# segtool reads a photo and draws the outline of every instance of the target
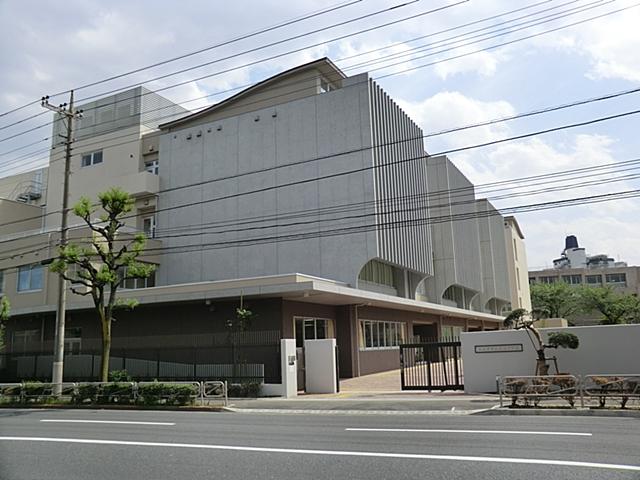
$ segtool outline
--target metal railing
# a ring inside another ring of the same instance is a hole
[[[511,397],[511,407],[524,406],[540,407],[543,402],[563,400],[567,402],[570,408],[576,408],[576,400],[581,408],[589,407],[604,408],[608,399],[614,399],[619,400],[621,408],[626,408],[631,400],[637,400],[640,406],[640,375],[612,374],[606,375],[587,375],[583,376],[565,375],[530,376],[509,376],[497,377],[498,388],[501,408],[503,407],[505,397]],[[518,405],[520,400],[523,405]]]
[[[583,378],[582,389],[585,398],[594,399],[598,399],[598,406],[602,408],[606,406],[607,399],[619,399],[622,408],[625,408],[630,399],[640,399],[640,375],[608,374],[610,375],[587,375]]]
[[[54,383],[31,382],[11,383],[0,383],[0,403],[17,404],[38,404],[62,401],[69,404],[84,405],[126,404],[161,405],[201,405],[210,404],[215,400],[220,400],[225,407],[228,403],[227,383],[220,381],[186,382],[168,381],[164,382],[72,382],[62,383],[62,393],[58,395],[54,394]]]

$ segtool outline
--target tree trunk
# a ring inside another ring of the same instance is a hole
[[[538,357],[536,361],[536,375],[544,376],[548,375],[549,367],[546,361],[544,349],[538,349],[537,352]]]
[[[100,380],[102,382],[108,382],[109,366],[110,359],[111,337],[111,319],[103,319],[102,324],[102,351],[100,375],[101,375]]]

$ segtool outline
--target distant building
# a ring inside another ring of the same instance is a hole
[[[565,238],[565,247],[560,256],[553,261],[553,268],[529,271],[529,284],[538,283],[547,283],[564,282],[571,285],[611,286],[622,292],[636,295],[640,294],[640,266],[628,266],[626,262],[618,261],[606,254],[587,255],[584,247],[579,247],[577,237],[571,234]],[[584,325],[598,323],[600,318],[596,315],[569,319],[574,323]]]

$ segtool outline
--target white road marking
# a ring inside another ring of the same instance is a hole
[[[397,432],[420,433],[460,433],[483,434],[507,434],[530,435],[548,435],[571,436],[592,436],[592,433],[566,432],[540,431],[520,431],[498,430],[471,430],[449,429],[411,429],[389,428],[345,428],[345,431],[379,432]]]
[[[317,450],[303,449],[220,445],[151,442],[66,438],[0,436],[0,441],[46,442],[103,445],[179,448],[253,452],[277,453],[353,457],[371,457],[428,460],[436,460],[495,463],[577,467],[616,470],[636,471],[640,472],[640,465],[630,465],[543,459],[496,457],[464,456],[452,455],[419,454],[380,452],[348,451]]]
[[[132,421],[119,421],[97,420],[66,419],[41,419],[40,422],[57,423],[75,423],[108,424],[120,424],[143,425],[153,425],[170,426],[174,426],[177,424],[170,422],[154,422]]]

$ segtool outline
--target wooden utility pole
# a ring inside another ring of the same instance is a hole
[[[63,136],[65,147],[65,156],[63,186],[62,211],[60,238],[60,248],[64,248],[68,242],[68,221],[69,183],[73,135],[73,119],[81,117],[81,110],[74,111],[74,93],[71,89],[69,104],[62,104],[56,107],[48,103],[49,96],[42,97],[42,106],[59,114],[62,121],[66,121],[66,136]],[[53,391],[54,395],[60,395],[62,390],[64,357],[66,300],[67,282],[60,274],[58,280],[58,300],[57,304],[52,381],[54,387]]]

